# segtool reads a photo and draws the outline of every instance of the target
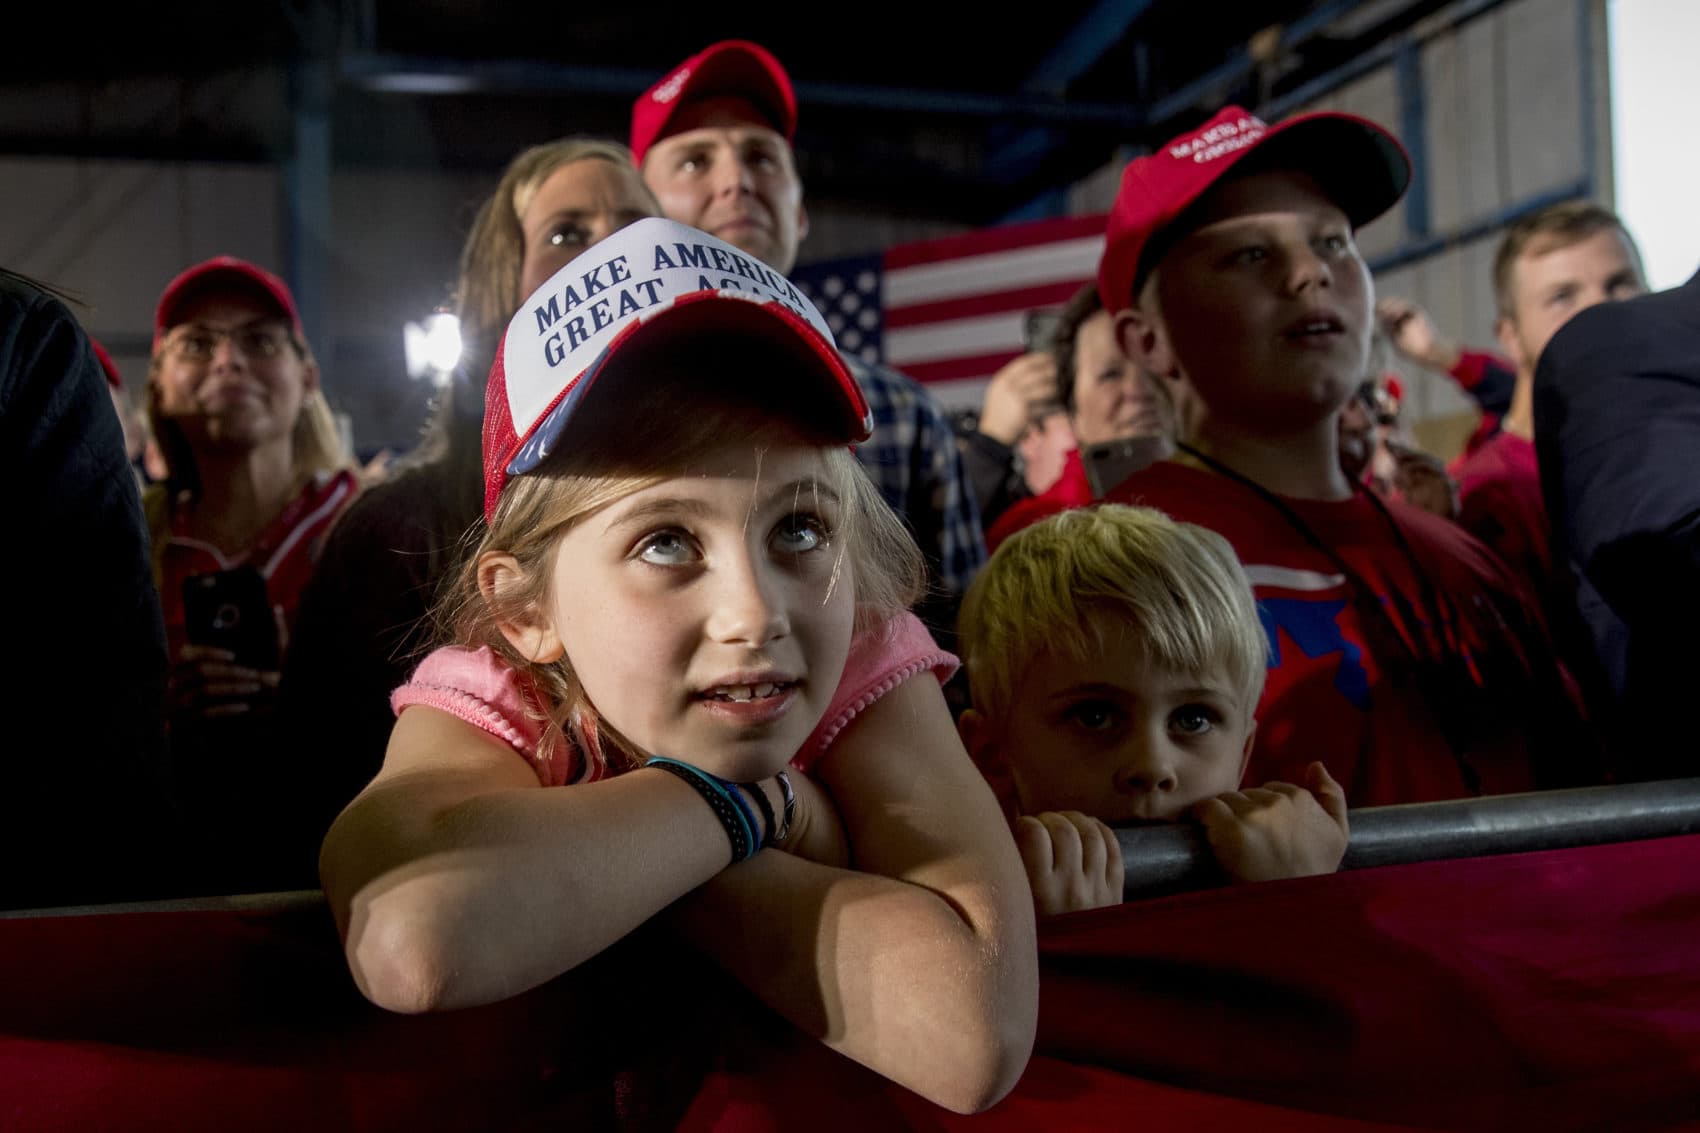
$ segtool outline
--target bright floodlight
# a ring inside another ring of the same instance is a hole
[[[404,327],[404,348],[409,376],[416,379],[429,377],[441,384],[454,370],[460,359],[463,347],[457,317],[447,312],[435,312],[418,323],[410,322]]]

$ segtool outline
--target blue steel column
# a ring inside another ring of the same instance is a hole
[[[1576,0],[1578,60],[1578,92],[1580,108],[1579,141],[1583,171],[1583,196],[1593,199],[1598,191],[1596,160],[1595,99],[1595,69],[1592,0]]]
[[[1426,134],[1426,98],[1421,60],[1421,44],[1411,39],[1402,45],[1395,56],[1394,66],[1401,121],[1401,140],[1412,158],[1412,178],[1404,200],[1407,236],[1411,240],[1420,240],[1430,235],[1432,223],[1427,179],[1429,149]]]
[[[294,63],[290,74],[289,91],[293,125],[293,147],[283,166],[283,234],[286,276],[295,296],[308,338],[326,353],[331,349],[330,329],[325,319],[329,253],[332,236],[331,175],[331,113],[334,81],[330,66],[321,55]]]

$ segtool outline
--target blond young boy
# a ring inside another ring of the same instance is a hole
[[[1319,762],[1306,767],[1304,787],[1278,781],[1240,790],[1258,727],[1253,715],[1263,684],[1268,649],[1250,585],[1228,542],[1219,535],[1147,508],[1105,505],[1056,515],[1017,534],[1000,547],[972,585],[963,607],[958,629],[974,706],[958,722],[965,745],[1005,806],[1042,917],[1116,904],[1122,896],[1123,863],[1112,825],[1192,821],[1201,825],[1224,873],[1237,882],[1331,873],[1343,858],[1349,834],[1345,794]]]

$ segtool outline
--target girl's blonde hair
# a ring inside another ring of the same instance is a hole
[[[542,760],[581,723],[595,734],[604,757],[616,768],[635,764],[643,753],[597,719],[567,659],[539,664],[520,654],[500,630],[501,623],[525,620],[547,604],[556,548],[567,531],[607,505],[686,471],[729,444],[749,444],[757,453],[798,438],[821,445],[825,461],[819,486],[837,496],[839,520],[830,537],[838,555],[831,585],[853,587],[857,632],[875,631],[918,600],[924,588],[924,561],[908,529],[887,504],[847,446],[823,431],[812,393],[780,361],[754,358],[748,341],[724,342],[721,350],[699,338],[692,341],[692,359],[621,359],[622,370],[642,366],[641,388],[585,398],[564,443],[542,468],[509,481],[486,531],[439,610],[439,635],[466,647],[488,646],[539,692],[544,737],[537,758]],[[479,588],[478,565],[486,555],[511,554],[519,566],[521,581],[489,595]]]
[[[1181,673],[1223,672],[1243,696],[1248,711],[1255,707],[1265,680],[1268,646],[1250,583],[1230,544],[1219,534],[1148,508],[1108,504],[1059,513],[1016,534],[1000,545],[966,594],[959,621],[959,639],[975,708],[995,722],[1003,718],[1031,661],[1047,650],[1080,659],[1103,645],[1106,633],[1125,629],[1139,636],[1148,661]]]

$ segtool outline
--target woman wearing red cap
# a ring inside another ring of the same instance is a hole
[[[280,279],[242,260],[220,256],[190,268],[168,284],[158,305],[153,355],[147,376],[149,418],[166,465],[166,479],[146,494],[154,561],[173,664],[168,696],[174,747],[189,809],[231,829],[214,835],[214,844],[249,841],[256,827],[251,813],[227,806],[236,766],[269,762],[254,758],[267,735],[256,723],[270,715],[293,613],[327,530],[359,490],[355,474],[319,385],[319,370],[303,334],[293,297]],[[268,878],[245,871],[230,878],[253,886]],[[219,853],[233,867],[241,855]]]

